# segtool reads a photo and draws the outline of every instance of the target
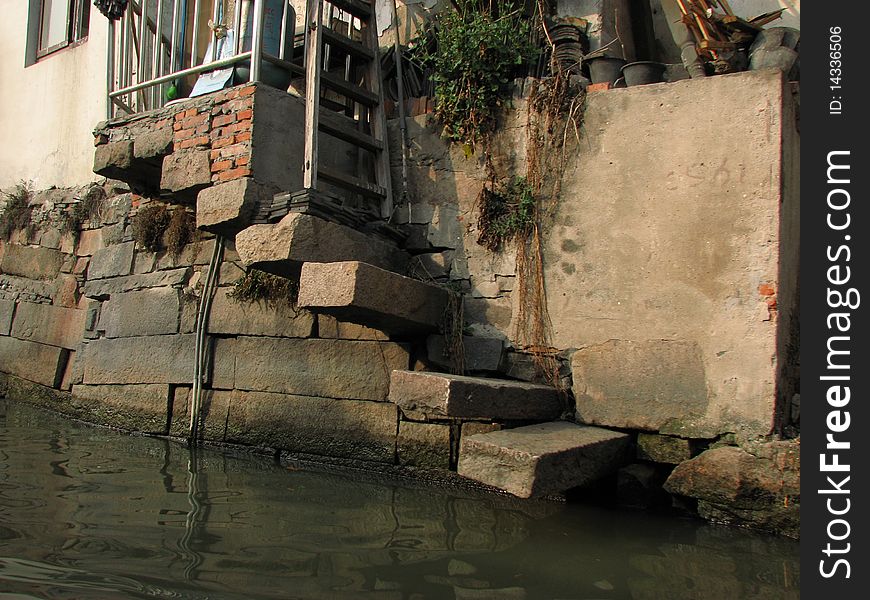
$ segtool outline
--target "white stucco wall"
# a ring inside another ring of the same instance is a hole
[[[66,48],[40,59],[37,63],[25,68],[25,56],[28,4],[27,0],[0,0],[0,89],[0,130],[3,134],[3,142],[0,146],[0,189],[5,190],[22,180],[31,180],[35,189],[80,185],[98,178],[92,173],[93,153],[93,126],[106,117],[106,75],[105,68],[107,21],[90,3],[90,31],[87,39],[73,48]]]

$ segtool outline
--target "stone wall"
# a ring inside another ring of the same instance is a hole
[[[748,437],[771,434],[786,425],[782,413],[794,394],[799,210],[797,193],[799,144],[792,93],[778,72],[766,71],[592,93],[587,98],[579,140],[571,143],[558,206],[544,233],[545,274],[553,347],[572,355],[577,417],[581,422],[709,439],[730,431]],[[492,337],[516,347],[515,255],[512,248],[494,255],[478,245],[476,198],[486,177],[482,157],[445,146],[424,116],[409,120],[412,204],[399,207],[396,217],[410,225],[416,264],[466,289],[465,314],[475,335]],[[494,142],[494,163],[502,177],[525,174],[526,138],[525,100],[518,94]],[[399,163],[394,159],[394,176],[399,182]]]

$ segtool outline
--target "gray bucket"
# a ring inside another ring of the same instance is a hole
[[[634,86],[662,82],[666,66],[662,63],[651,61],[637,61],[623,66],[621,70],[627,86]]]
[[[622,66],[626,64],[625,60],[620,58],[605,56],[596,56],[586,60],[589,66],[590,76],[592,83],[613,83],[620,75],[620,70]]]

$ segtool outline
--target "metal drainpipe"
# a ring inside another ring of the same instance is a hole
[[[202,399],[202,387],[205,377],[205,349],[209,316],[217,280],[218,269],[221,262],[224,248],[224,239],[221,235],[217,235],[202,296],[199,305],[196,323],[194,369],[192,396],[190,403],[189,443],[193,444],[197,437]]]

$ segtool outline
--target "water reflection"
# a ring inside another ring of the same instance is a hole
[[[277,465],[186,447],[158,439],[127,436],[72,424],[27,407],[0,401],[0,591],[40,598],[124,597],[161,598],[449,599],[592,598],[798,598],[797,544],[787,540],[638,514],[519,502],[467,492],[446,493],[433,487],[374,483],[355,476],[282,469]]]

